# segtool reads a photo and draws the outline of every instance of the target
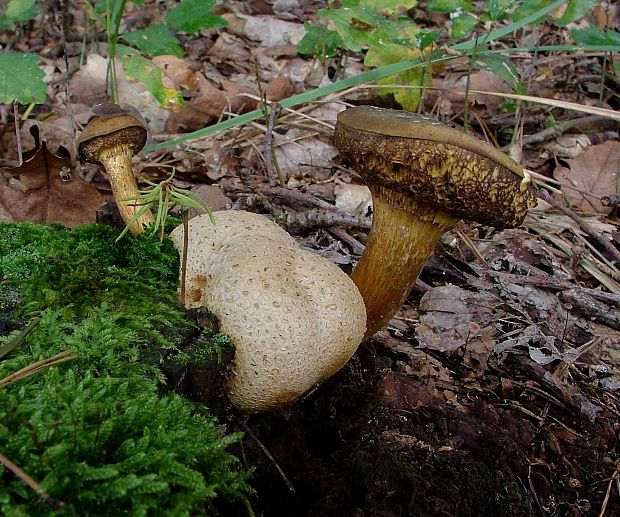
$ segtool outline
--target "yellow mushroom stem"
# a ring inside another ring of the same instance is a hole
[[[413,202],[402,194],[379,187],[372,187],[373,207],[373,226],[367,243],[366,250],[353,272],[351,277],[361,294],[366,307],[367,319],[365,338],[372,336],[388,322],[402,305],[411,290],[441,235],[457,224],[458,220],[435,210],[431,211]]]
[[[136,214],[143,206],[140,202],[140,194],[137,183],[132,170],[132,157],[134,153],[129,145],[116,145],[100,151],[97,157],[106,170],[119,211],[125,223],[129,225],[129,230],[134,236],[143,233],[146,228],[154,224],[154,217],[150,210],[146,210],[138,217],[132,221]]]

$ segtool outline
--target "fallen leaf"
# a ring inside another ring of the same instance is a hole
[[[368,187],[361,185],[339,183],[334,187],[335,201],[335,205],[338,210],[347,214],[361,216],[370,216],[372,209],[372,198]]]
[[[152,61],[164,71],[164,81],[171,81],[165,85],[174,88],[184,88],[190,91],[195,91],[197,84],[196,71],[192,69],[186,60],[170,55],[153,56]]]
[[[232,204],[232,200],[223,193],[221,187],[214,185],[199,185],[191,189],[192,193],[206,203],[212,211],[216,211],[229,209]],[[202,210],[190,209],[188,214],[189,218],[194,217],[203,213]]]
[[[118,104],[134,106],[148,122],[150,131],[154,133],[162,132],[169,113],[141,83],[127,79],[120,61],[115,63],[116,77],[119,100]],[[89,54],[85,65],[80,68],[74,75],[71,82],[72,102],[85,104],[90,106],[107,101],[106,90],[106,83],[108,60],[96,54]]]
[[[68,156],[57,156],[48,151],[45,143],[40,141],[38,130],[34,126],[33,133],[36,145],[32,150],[24,153],[24,162],[21,167],[0,169],[0,206],[16,221],[32,221],[40,223],[60,223],[70,227],[74,227],[95,222],[97,209],[102,205],[103,199],[94,186],[84,181],[73,167]]]
[[[198,95],[185,104],[178,112],[171,114],[166,124],[166,131],[173,132],[196,130],[202,128],[217,121],[225,112],[241,113],[257,108],[257,102],[246,94],[256,95],[256,93],[246,86],[238,84],[232,81],[222,80],[222,91],[205,78],[203,74],[197,73],[196,80]]]
[[[610,196],[616,193],[618,172],[620,161],[620,141],[609,141],[602,144],[591,147],[576,158],[567,160],[569,167],[557,167],[554,172],[554,176],[562,185],[562,191],[569,200],[572,206],[590,213],[610,214],[612,207],[603,206],[600,199],[605,196]]]
[[[235,15],[245,22],[243,29],[245,36],[253,40],[258,41],[265,47],[271,47],[296,46],[305,34],[306,31],[303,24],[281,20],[277,18],[266,16],[250,16],[242,14]]]

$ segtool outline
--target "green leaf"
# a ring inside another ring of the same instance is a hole
[[[522,19],[546,8],[551,4],[550,0],[524,0],[516,9],[512,17],[513,21],[518,21]],[[547,20],[553,20],[552,15],[555,11],[554,9],[548,13],[543,15],[531,23],[538,23]],[[567,2],[563,1],[556,9],[560,8],[560,7]]]
[[[321,61],[327,60],[336,56],[343,45],[342,40],[337,32],[329,30],[326,25],[322,24],[313,25],[309,22],[305,22],[304,26],[306,30],[306,33],[297,45],[297,50],[300,54],[307,55],[312,55]]]
[[[177,6],[169,10],[165,16],[165,22],[174,29],[191,34],[195,34],[202,29],[213,29],[227,26],[227,21],[221,17],[211,13],[211,10],[215,4],[215,0],[182,0]]]
[[[460,39],[465,37],[471,33],[476,26],[478,22],[478,18],[474,15],[466,12],[458,12],[452,19],[452,25],[451,34],[452,38],[456,39]]]
[[[358,52],[373,43],[373,30],[386,19],[373,10],[368,10],[362,7],[350,8],[344,7],[336,10],[330,10],[322,9],[318,11],[319,17],[323,17],[330,21],[341,38],[345,47],[354,52]]]
[[[476,68],[489,71],[493,73],[504,81],[514,89],[520,84],[521,80],[518,72],[513,62],[505,56],[498,54],[488,54],[483,56],[479,55],[475,57],[473,64]]]
[[[424,50],[426,48],[437,41],[441,36],[441,31],[427,31],[422,33],[417,37],[418,43],[420,50]]]
[[[574,39],[577,44],[582,45],[607,45],[612,44],[620,46],[620,32],[613,30],[604,31],[597,28],[596,26],[591,25],[586,29],[574,29],[569,31],[570,36]]]
[[[120,44],[117,48],[117,52],[123,67],[124,71],[128,78],[136,80],[143,84],[163,106],[169,108],[180,105],[184,102],[179,91],[173,88],[168,88],[163,85],[163,70],[149,60],[145,58],[136,50]]]
[[[509,16],[508,12],[512,7],[517,0],[486,0],[484,5],[483,12],[488,13],[490,20],[495,21],[503,20]]]
[[[427,5],[427,9],[431,11],[438,12],[452,13],[456,12],[460,10],[468,12],[472,11],[472,3],[468,0],[429,0]]]
[[[172,34],[167,26],[162,24],[148,26],[148,27],[123,34],[123,38],[130,44],[152,57],[162,55],[173,55],[178,57],[182,57],[184,53],[177,38]]]
[[[27,53],[21,53],[5,52],[0,55],[0,103],[8,104],[16,101],[22,104],[39,103],[44,103],[47,97],[46,86],[43,80],[44,76],[44,72],[38,66],[39,56]]]
[[[598,4],[598,0],[569,0],[567,8],[562,16],[554,21],[555,24],[562,27],[567,25],[582,18],[591,12],[594,7]]]
[[[377,84],[382,84],[387,86],[378,89],[378,94],[393,94],[396,101],[405,109],[411,111],[415,110],[420,102],[421,94],[421,87],[425,79],[429,82],[431,77],[430,68],[427,68],[427,72],[425,75],[424,68],[415,68],[377,80]],[[401,45],[392,44],[391,43],[371,47],[367,53],[364,62],[366,66],[373,67],[382,66],[400,62],[419,55],[419,53]],[[412,88],[391,87],[387,85],[408,86]]]
[[[414,7],[418,4],[417,0],[362,0],[359,2],[359,6],[375,10],[377,12],[381,12],[385,11],[390,13],[402,9],[406,10]]]
[[[11,27],[15,22],[22,21],[27,21],[35,17],[39,14],[39,7],[36,5],[38,0],[8,0],[3,16],[0,16],[0,30],[5,30]]]

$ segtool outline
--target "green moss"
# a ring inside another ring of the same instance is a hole
[[[178,255],[168,242],[160,243],[153,237],[125,238],[116,244],[117,231],[99,224],[71,230],[55,225],[13,224],[0,225],[0,348],[34,317],[42,318],[22,345],[0,360],[0,379],[34,362],[70,349],[80,358],[42,371],[0,390],[0,451],[37,481],[50,496],[64,505],[56,512],[9,470],[0,465],[0,515],[77,515],[152,514],[187,515],[212,514],[218,500],[247,501],[247,474],[225,448],[239,436],[219,436],[207,409],[169,391],[153,357],[165,358],[194,327],[177,307]],[[216,338],[214,349],[205,344],[201,355],[216,354],[222,344]],[[149,364],[139,360],[148,349]]]

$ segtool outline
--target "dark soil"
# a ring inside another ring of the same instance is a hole
[[[444,516],[599,515],[613,469],[610,458],[618,453],[617,442],[618,422],[610,418],[599,418],[596,423],[589,422],[565,409],[549,408],[546,418],[538,422],[525,413],[541,402],[533,397],[523,401],[526,391],[513,390],[509,399],[497,392],[480,389],[455,394],[456,404],[445,403],[435,382],[401,371],[404,365],[377,339],[361,347],[354,359],[334,378],[288,410],[255,416],[247,423],[250,432],[236,452],[257,468],[252,483],[257,490],[256,507],[259,514],[267,516],[314,515],[337,516],[388,516],[439,515]],[[620,508],[617,498],[611,494],[604,515],[618,515]],[[268,450],[273,459],[268,458],[258,441]],[[562,421],[569,421],[580,434],[573,430]],[[279,467],[294,489],[288,487]]]

